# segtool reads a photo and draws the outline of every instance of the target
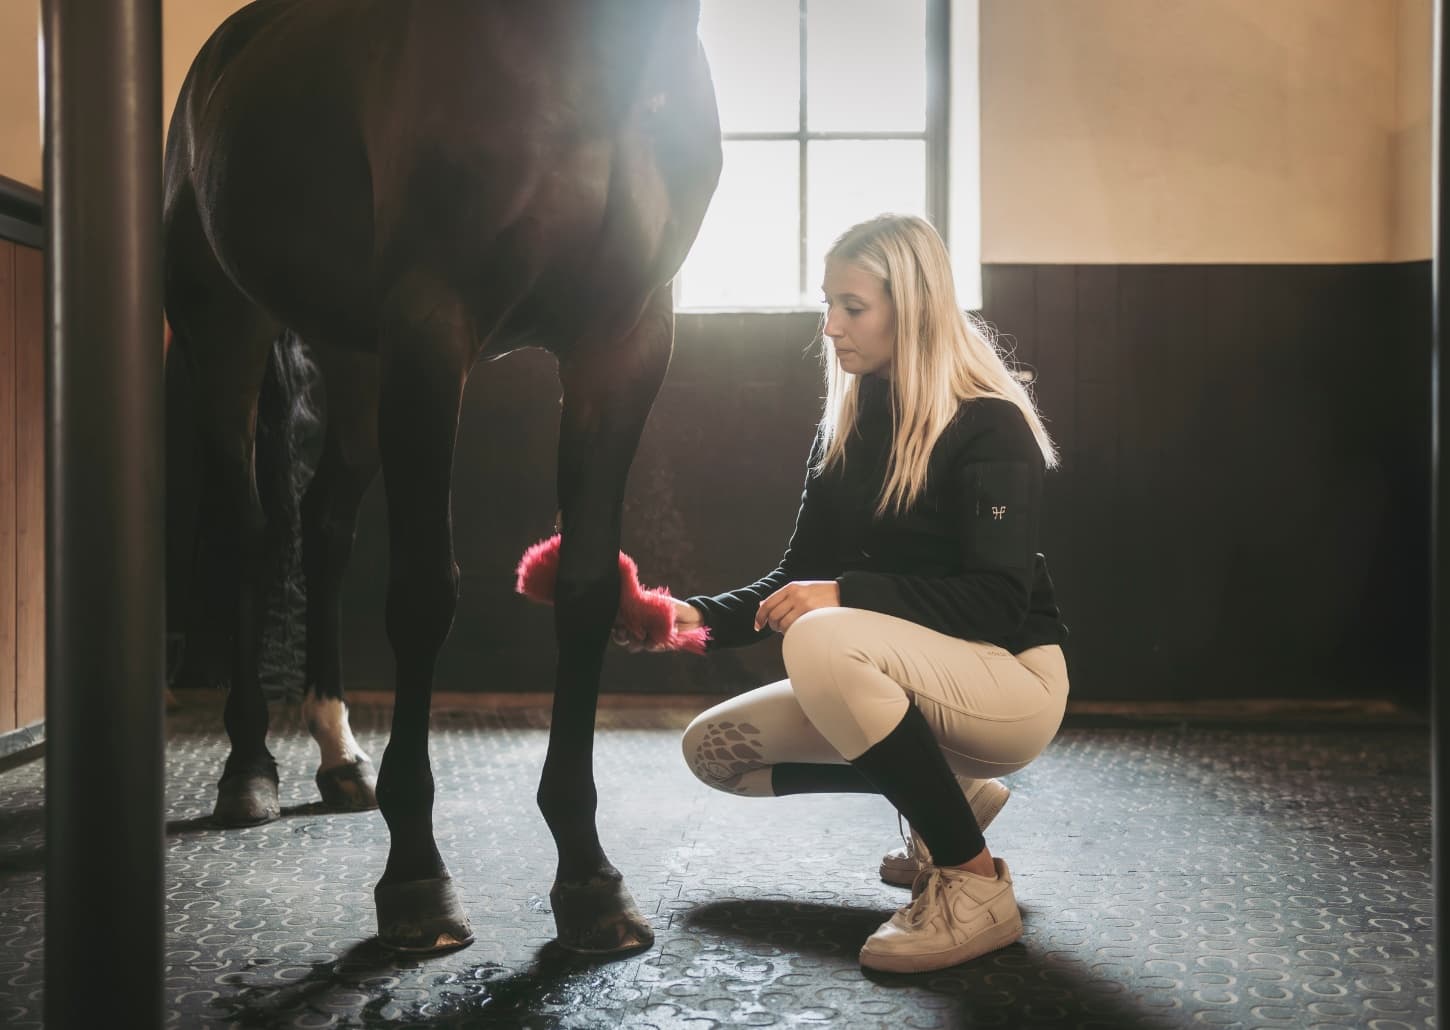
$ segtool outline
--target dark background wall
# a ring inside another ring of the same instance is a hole
[[[1072,634],[1069,655],[1078,699],[1377,696],[1416,701],[1426,677],[1427,633],[1429,264],[1218,266],[987,265],[983,312],[1037,376],[1037,396],[1065,459],[1049,480],[1043,541]],[[648,425],[630,481],[624,543],[647,582],[682,594],[732,588],[772,568],[789,534],[821,391],[813,313],[680,316],[674,361]],[[455,466],[454,532],[464,583],[455,628],[440,660],[440,690],[549,690],[554,672],[551,614],[512,594],[512,567],[525,546],[551,532],[558,390],[551,358],[530,350],[476,370],[468,389]],[[381,617],[387,563],[381,490],[374,486],[361,519],[344,612],[347,670],[354,686],[386,687],[392,670]],[[703,657],[610,653],[606,691],[731,693],[783,675],[777,643]]]

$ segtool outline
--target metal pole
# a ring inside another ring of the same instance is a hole
[[[1443,520],[1450,514],[1450,477],[1442,461],[1448,450],[1446,405],[1450,400],[1450,380],[1447,376],[1447,346],[1450,342],[1450,311],[1450,254],[1446,253],[1449,206],[1446,202],[1446,147],[1444,120],[1450,94],[1444,66],[1447,48],[1446,0],[1436,0],[1434,37],[1431,195],[1433,243],[1431,373],[1432,409],[1431,450],[1431,677],[1432,855],[1436,945],[1435,972],[1437,1025],[1443,1025],[1450,1012],[1444,997],[1450,974],[1446,929],[1450,924],[1450,894],[1446,884],[1446,860],[1450,831],[1443,809],[1450,783],[1450,764],[1440,750],[1450,739],[1450,609],[1445,592],[1450,588],[1450,541],[1442,531]]]
[[[164,675],[162,322],[160,296],[161,0],[119,0],[83,5],[43,0],[47,303],[47,678],[45,1020],[50,1029],[162,1026],[163,890],[163,691]]]

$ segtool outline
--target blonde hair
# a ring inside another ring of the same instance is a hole
[[[894,437],[886,478],[875,514],[907,511],[925,488],[931,451],[964,400],[990,396],[1009,401],[1019,407],[1041,450],[1046,467],[1056,467],[1058,454],[1026,387],[1008,366],[985,324],[959,309],[948,253],[937,231],[922,218],[887,213],[850,228],[835,241],[825,258],[850,264],[880,279],[895,308],[896,334],[890,389]],[[858,411],[859,377],[842,371],[829,347],[821,346],[827,393],[819,431],[820,472],[845,461],[846,443]]]

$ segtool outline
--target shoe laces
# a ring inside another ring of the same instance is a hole
[[[898,832],[905,846],[905,854],[907,858],[919,862],[928,861],[928,856],[925,852],[924,842],[898,811]]]
[[[922,926],[932,912],[947,905],[947,879],[941,872],[940,868],[934,865],[921,870],[913,887],[913,900],[900,911],[905,921],[912,929]]]

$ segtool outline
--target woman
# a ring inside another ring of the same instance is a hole
[[[991,777],[1021,768],[1044,749],[1059,728],[1069,687],[1061,644],[1066,636],[1037,539],[1044,470],[1057,464],[1054,449],[1029,396],[988,339],[958,308],[946,247],[930,225],[917,217],[885,215],[851,228],[832,246],[825,267],[825,403],[793,536],[777,569],[747,588],[675,602],[677,629],[710,628],[712,648],[738,646],[781,632],[787,679],[740,695],[701,714],[684,733],[684,756],[697,776],[714,788],[750,796],[867,791],[884,794],[913,828],[908,850],[883,859],[883,878],[914,883],[914,899],[867,939],[859,955],[863,967],[894,972],[928,971],[956,964],[1016,941],[1023,930],[1007,865],[988,851],[981,829],[1006,799],[1007,789]]]

